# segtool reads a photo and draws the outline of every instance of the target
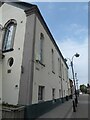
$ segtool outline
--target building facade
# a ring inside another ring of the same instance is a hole
[[[0,77],[0,83],[2,79],[2,100],[5,103],[16,105],[27,105],[39,103],[53,100],[52,101],[56,100],[60,98],[63,98],[70,95],[69,92],[70,87],[69,83],[68,74],[68,67],[55,41],[44,20],[37,6],[35,5],[30,4],[22,2],[12,2],[14,3],[8,2],[10,3],[3,3],[1,7],[0,8],[0,17],[2,12],[2,18],[0,18],[0,24],[2,27],[0,34],[2,35],[2,39],[0,36],[0,43],[2,43],[1,52],[3,55],[0,54],[1,55],[0,60],[0,74],[2,74],[2,78]]]
[[[72,81],[69,77],[70,87],[70,94],[73,95],[73,79]]]

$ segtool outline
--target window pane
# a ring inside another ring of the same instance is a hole
[[[53,87],[52,92],[52,99],[55,99],[55,89]]]
[[[44,100],[44,86],[39,86],[38,91],[38,100],[40,101]]]
[[[52,71],[55,72],[54,67],[54,50],[52,48]]]
[[[13,44],[15,33],[16,27],[16,23],[13,22],[15,21],[9,23],[9,24],[5,26],[5,30],[3,44],[3,51],[12,49],[13,48]]]
[[[10,27],[9,25],[8,32],[7,40],[6,49],[10,49],[12,45],[10,44],[12,44],[12,40],[14,27],[12,24]]]
[[[43,62],[43,48],[44,36],[42,32],[40,35],[40,61]]]

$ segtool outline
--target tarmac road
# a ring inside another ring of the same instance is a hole
[[[79,96],[77,110],[76,108],[76,112],[71,112],[73,111],[70,112],[67,118],[89,118],[89,113],[88,115],[89,111],[89,106],[90,102],[89,99],[90,95],[86,94],[83,94]]]

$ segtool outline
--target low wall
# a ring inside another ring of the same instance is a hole
[[[3,119],[8,118],[9,119],[14,118],[12,119],[16,120],[21,118],[24,119],[24,107],[13,108],[7,107],[3,107],[2,110],[2,117]]]

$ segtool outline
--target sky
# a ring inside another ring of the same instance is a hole
[[[87,84],[88,82],[88,2],[35,2],[34,4],[38,5],[38,6],[43,17],[53,36],[57,44],[60,49],[61,52],[65,59],[66,58],[72,59],[72,57],[75,53],[79,53],[80,55],[80,57],[78,58],[74,57],[73,61],[74,65],[74,72],[77,73],[77,78],[79,81],[79,85],[82,84]],[[67,63],[69,66],[69,77],[72,78],[71,68],[70,66],[70,62],[68,59]],[[28,0],[26,1],[30,2]]]

